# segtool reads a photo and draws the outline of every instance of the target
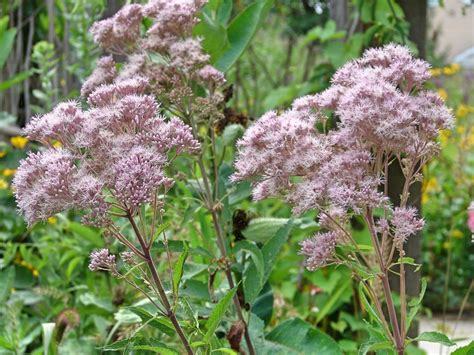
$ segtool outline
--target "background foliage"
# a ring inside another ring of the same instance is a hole
[[[311,353],[317,343],[321,353],[357,353],[359,344],[368,338],[367,326],[359,317],[367,311],[347,270],[331,267],[311,273],[305,270],[298,252],[298,242],[319,228],[312,214],[291,220],[290,208],[277,200],[250,203],[250,187],[245,183],[234,186],[227,182],[232,171],[233,145],[247,125],[269,109],[285,109],[296,97],[321,91],[329,85],[329,78],[343,63],[360,55],[364,48],[391,42],[405,43],[417,50],[407,38],[409,27],[397,2],[352,0],[347,28],[338,28],[325,1],[258,0],[250,1],[211,0],[202,13],[194,35],[201,36],[215,66],[225,72],[231,85],[224,119],[217,128],[217,150],[223,162],[218,173],[227,238],[231,238],[235,257],[234,270],[240,279],[247,303],[252,305],[251,333],[266,352]],[[32,114],[48,112],[58,100],[77,96],[80,84],[89,74],[100,51],[93,44],[87,29],[107,11],[104,0],[84,1],[58,0],[41,2],[17,1],[1,5],[0,28],[1,108],[0,128],[7,139],[0,146],[0,346],[2,353],[40,353],[48,347],[52,352],[73,353],[79,346],[83,354],[140,348],[146,339],[156,340],[157,347],[167,344],[170,334],[169,324],[151,316],[152,310],[133,289],[120,285],[107,273],[91,273],[87,268],[88,255],[94,249],[106,246],[114,250],[113,241],[102,238],[100,230],[83,226],[75,214],[61,214],[28,230],[17,213],[10,183],[15,169],[27,150],[38,149],[19,136],[15,126],[22,126]],[[442,155],[425,170],[422,201],[427,227],[424,232],[422,273],[430,280],[424,306],[432,312],[458,312],[473,279],[473,247],[466,223],[468,206],[474,195],[474,121],[473,74],[437,58],[432,85],[442,93],[456,114],[456,129],[441,136]],[[219,261],[214,258],[212,220],[196,201],[197,185],[183,179],[172,191],[173,209],[168,217],[170,246],[177,256],[188,246],[190,256],[184,269],[181,285],[186,301],[182,308],[198,310],[188,327],[213,334],[205,320],[214,318],[218,338],[212,339],[214,349],[224,348],[232,320],[226,315]],[[368,234],[355,219],[353,226],[360,244],[367,240]],[[466,300],[464,311],[473,311],[472,293]],[[163,251],[163,242],[157,242],[155,252]],[[172,351],[166,347],[159,351]]]

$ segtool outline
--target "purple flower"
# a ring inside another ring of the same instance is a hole
[[[395,243],[399,246],[403,245],[411,235],[415,235],[415,234],[423,229],[425,223],[423,219],[417,218],[417,212],[416,208],[410,207],[404,208],[396,207],[393,212],[393,215],[391,219],[391,223],[393,228],[393,235]]]
[[[332,261],[337,241],[337,234],[333,232],[326,232],[324,233],[317,233],[312,237],[308,239],[301,242],[300,245],[301,247],[300,254],[306,257],[305,265],[309,271],[313,271],[326,265]]]
[[[98,60],[96,68],[86,81],[83,84],[81,90],[81,96],[86,97],[99,86],[103,84],[110,84],[116,76],[117,72],[115,67],[115,63],[112,56],[103,57]]]
[[[91,252],[90,257],[89,269],[92,271],[110,271],[116,273],[116,266],[115,255],[109,254],[109,250],[105,248]]]

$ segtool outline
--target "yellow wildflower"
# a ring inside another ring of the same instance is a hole
[[[5,180],[1,179],[0,180],[0,190],[2,190],[7,189],[9,185]]]
[[[32,274],[34,277],[38,277],[39,275],[39,271],[35,269],[32,270]]]
[[[455,73],[459,72],[461,68],[460,64],[456,63],[452,63],[450,67],[451,67],[451,68],[454,72]]]
[[[437,91],[439,95],[445,102],[447,100],[448,96],[447,91],[443,88],[441,88]]]
[[[428,194],[427,193],[423,193],[422,196],[421,204],[422,203],[424,205],[428,202],[429,198]]]
[[[437,77],[441,75],[442,74],[442,70],[439,68],[433,68],[430,70],[432,77]]]
[[[451,132],[448,130],[441,130],[439,136],[440,143],[442,147],[446,146],[451,135]]]
[[[26,145],[28,143],[28,139],[24,137],[19,136],[15,136],[10,138],[10,142],[12,145],[14,147],[18,149],[23,149]]]
[[[62,147],[62,143],[58,141],[55,141],[52,145],[53,147],[57,149]]]
[[[464,126],[460,126],[456,128],[457,133],[460,133],[458,134],[463,135],[465,132],[465,128]]]
[[[453,230],[451,234],[453,238],[455,238],[459,239],[463,237],[465,235],[458,229],[454,229],[456,230]]]
[[[439,189],[439,185],[437,180],[436,177],[432,177],[428,179],[425,184],[425,192],[427,193],[431,192],[436,191]]]
[[[53,224],[53,225],[57,223],[57,218],[54,216],[50,217],[47,219],[47,221],[49,224]]]
[[[458,65],[451,65],[443,68],[443,74],[446,75],[453,75],[459,71],[460,66]]]
[[[463,104],[460,104],[457,109],[456,114],[456,115],[458,118],[462,118],[464,117],[470,112],[469,107]]]
[[[16,171],[16,169],[11,169],[7,168],[3,170],[2,174],[7,177],[14,175]]]
[[[7,152],[5,151],[0,151],[0,158],[2,158],[6,156]]]
[[[451,247],[451,243],[446,241],[446,242],[443,243],[443,248],[446,249],[450,249]]]

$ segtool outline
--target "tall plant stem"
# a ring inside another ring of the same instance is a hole
[[[388,275],[388,270],[383,259],[382,253],[379,241],[377,235],[375,231],[373,217],[372,212],[369,208],[366,212],[365,218],[367,223],[373,244],[376,251],[377,259],[379,263],[381,270],[381,279],[384,293],[387,305],[387,308],[395,342],[396,349],[398,354],[403,355],[404,353],[404,339],[401,335],[397,317],[395,307],[393,303],[392,295]]]
[[[186,350],[187,354],[192,355],[194,354],[192,349],[178,321],[169,301],[162,283],[157,271],[153,258],[150,251],[152,245],[147,245],[147,244],[134,220],[133,216],[128,212],[127,217],[130,222],[138,240],[141,247],[143,251],[143,254],[157,291],[166,312],[166,315],[173,325],[180,339]]]
[[[210,182],[208,177],[206,168],[201,154],[198,156],[197,161],[202,177],[205,193],[205,201],[207,205],[207,208],[211,214],[212,219],[217,238],[217,243],[222,257],[226,259],[225,266],[225,273],[230,289],[234,288],[235,286],[230,266],[227,262],[228,256],[224,237],[220,223],[220,216],[216,209],[216,204],[213,196]],[[243,315],[241,303],[236,292],[233,297],[233,301],[238,318],[244,326],[244,337],[250,355],[255,355],[256,353],[251,340],[247,323]],[[199,140],[198,133],[195,121],[190,117],[189,121],[191,125],[194,137]]]
[[[217,238],[217,243],[221,254],[226,260],[228,257],[224,238],[219,219],[219,215],[216,210],[214,201],[212,197],[210,184],[205,171],[205,167],[201,155],[198,160],[198,164],[202,174],[204,187],[205,187],[208,203],[208,208],[211,214],[212,219]],[[248,350],[250,355],[256,355],[255,351],[249,335],[247,323],[244,318],[241,305],[237,293],[233,297],[233,302],[239,319],[244,325],[244,336]],[[225,262],[225,273],[230,288],[233,289],[235,286],[229,263]]]

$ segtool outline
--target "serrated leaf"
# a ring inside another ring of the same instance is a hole
[[[233,297],[237,290],[237,286],[232,289],[228,291],[224,297],[218,302],[212,311],[206,323],[207,330],[203,340],[209,343],[212,338],[226,311]]]
[[[450,340],[445,334],[439,332],[433,331],[429,331],[431,332],[425,332],[417,336],[414,340],[420,341],[424,341],[438,343],[448,346],[452,346],[456,344]]]

